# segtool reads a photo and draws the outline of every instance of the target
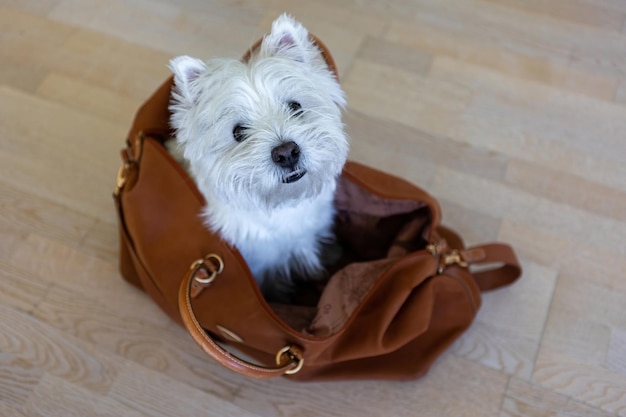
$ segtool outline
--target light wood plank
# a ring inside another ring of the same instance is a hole
[[[381,152],[389,153],[392,157],[388,164],[381,164],[382,161],[371,161],[375,165],[380,164],[381,168],[393,172],[423,187],[429,186],[429,181],[435,174],[434,169],[435,165],[443,165],[484,177],[497,180],[504,178],[507,170],[507,157],[479,149],[471,149],[463,144],[450,140],[444,136],[428,133],[418,128],[410,127],[398,122],[393,122],[354,111],[350,111],[345,118],[348,133],[352,139],[352,145],[351,149],[354,155],[358,152],[365,157],[375,158],[380,156]],[[417,159],[414,163],[401,164],[393,161],[393,158],[400,158],[408,154]],[[361,149],[369,147],[379,152],[372,155]]]
[[[625,108],[611,103],[591,99],[501,75],[445,58],[441,58],[434,63],[431,73],[434,77],[456,83],[473,90],[476,97],[467,111],[448,132],[456,140],[477,145],[521,159],[530,160],[538,164],[593,179],[600,183],[624,191],[626,182],[626,166],[624,162],[624,143],[620,136]],[[496,88],[495,92],[485,92],[489,88]]]
[[[115,172],[120,163],[118,153],[124,141],[126,129],[89,115],[4,87],[0,87],[0,121],[3,138],[0,147],[0,169],[3,183],[12,188],[20,188],[39,197],[51,200],[86,215],[96,215],[104,219],[115,219],[111,206],[111,194],[114,186]],[[27,112],[30,118],[24,119],[19,116]]]
[[[625,330],[624,314],[617,308],[621,304],[626,294],[622,289],[598,281],[589,282],[588,277],[592,274],[608,273],[599,268],[591,268],[579,261],[574,261],[569,265],[564,266],[559,281],[568,285],[559,285],[555,292],[550,314],[543,339],[542,347],[555,349],[559,349],[563,355],[583,360],[587,363],[599,366],[604,366],[612,333]],[[615,277],[622,276],[623,271],[612,271]],[[588,334],[585,338],[577,336],[582,334]]]
[[[510,7],[516,10],[523,10],[541,16],[549,16],[568,21],[585,25],[594,26],[612,31],[619,31],[624,23],[625,14],[602,4],[593,4],[589,2],[577,0],[573,1],[565,0],[555,0],[548,2],[543,2],[539,0],[522,1],[518,0],[486,0],[502,6]]]
[[[82,252],[96,257],[117,266],[119,258],[119,232],[117,222],[113,224],[102,221],[96,221],[88,231],[81,243],[80,248]]]
[[[50,285],[46,280],[30,272],[25,268],[0,261],[0,304],[14,308],[17,310],[31,313],[46,295]]]
[[[129,43],[139,44],[147,48],[159,50],[173,56],[185,54],[197,56],[204,59],[214,56],[222,56],[226,54],[236,57],[240,56],[254,38],[259,35],[259,29],[249,23],[258,19],[259,12],[247,7],[241,14],[232,14],[227,22],[219,13],[196,11],[187,13],[174,2],[156,2],[148,0],[137,0],[131,3],[118,0],[103,2],[96,0],[83,1],[77,0],[64,0],[47,15],[52,19],[102,33]],[[237,24],[238,31],[230,30],[235,20]],[[207,44],[207,39],[218,39],[221,41]],[[227,32],[230,36],[220,36]]]
[[[166,65],[171,55],[154,49],[143,47],[101,34],[88,29],[81,29],[63,22],[59,22],[11,8],[0,6],[0,21],[4,34],[3,38],[4,46],[0,51],[0,56],[23,67],[55,72],[86,81],[93,85],[103,86],[123,95],[144,99],[170,75]]]
[[[0,223],[2,227],[0,233],[10,233],[13,229],[16,235],[16,239],[8,240],[3,239],[2,243],[10,243],[0,254],[0,259],[7,259],[17,246],[18,239],[22,240],[30,233],[39,233],[51,238],[58,240],[75,247],[86,237],[87,233],[93,226],[94,221],[91,217],[59,204],[50,199],[37,197],[30,193],[2,184],[0,188]]]
[[[72,300],[68,300],[69,304],[83,302],[75,299],[84,298],[87,305],[94,299],[103,298],[109,300],[108,304],[113,311],[122,310],[127,306],[133,306],[134,314],[143,321],[147,321],[164,326],[167,321],[153,303],[148,303],[144,293],[122,280],[116,264],[104,261],[99,258],[62,244],[36,235],[29,235],[26,240],[17,246],[10,262],[43,282],[53,286],[47,290],[48,297],[45,302],[39,305],[40,310],[46,305],[52,295],[66,292],[72,295]],[[78,319],[83,316],[79,314]]]
[[[578,402],[573,398],[547,392],[538,386],[530,384],[517,378],[512,378],[509,384],[500,417],[553,417],[557,416],[570,417],[605,417],[613,415],[582,404]]]
[[[13,9],[17,9],[28,12],[34,14],[44,15],[48,13],[63,0],[43,0],[35,2],[28,2],[17,0],[1,0],[0,3],[2,6],[6,6]]]
[[[626,328],[622,306],[626,295],[623,285],[611,285],[623,276],[623,270],[592,264],[582,258],[563,266],[558,286],[555,293],[537,361],[534,381],[555,391],[574,397],[588,404],[619,415],[623,414],[626,409],[626,374],[615,360],[617,354],[624,349],[615,345]],[[589,280],[589,277],[607,275],[600,280]]]
[[[126,404],[139,411],[142,415],[167,417],[179,414],[183,408],[185,416],[196,416],[200,417],[209,416],[219,417],[224,416],[237,416],[246,417],[258,415],[255,410],[249,412],[233,404],[229,398],[212,394],[197,388],[192,387],[168,377],[159,372],[150,371],[133,365],[125,366],[123,371],[119,376],[111,390],[110,397],[115,400]]]
[[[526,279],[517,283],[512,287],[484,294],[482,308],[477,317],[477,321],[470,331],[456,343],[453,349],[454,353],[510,375],[514,375],[526,380],[530,380],[534,367],[534,362],[538,352],[538,346],[542,339],[545,325],[557,280],[557,271],[540,266],[526,261]],[[525,302],[516,302],[521,299]]]
[[[624,416],[626,408],[624,402],[626,385],[624,375],[617,373],[612,373],[594,366],[588,365],[582,361],[564,357],[558,351],[546,350],[539,356],[534,381],[547,389],[576,399],[592,407],[602,410],[610,415]]]
[[[388,40],[443,57],[449,57],[523,79],[546,84],[604,99],[612,97],[619,80],[619,76],[608,74],[599,75],[579,65],[571,65],[569,55],[574,48],[574,38],[589,29],[578,25],[569,25],[542,15],[513,12],[504,8],[490,8],[483,2],[449,2],[445,7],[452,7],[450,16],[438,11],[416,11],[416,22],[394,21],[386,35]],[[435,9],[440,6],[431,4]]]
[[[380,381],[296,384],[283,380],[277,380],[262,384],[246,383],[238,394],[235,403],[247,409],[253,410],[261,416],[313,416],[317,415],[334,416],[355,415],[373,417],[389,412],[400,417],[418,415],[428,417],[451,417],[461,415],[476,416],[495,415],[499,409],[502,395],[506,387],[507,377],[500,373],[452,355],[446,355],[433,366],[427,378],[416,382],[406,382]]]
[[[362,60],[356,60],[349,75],[344,81],[343,85],[347,93],[351,108],[369,116],[382,118],[420,129],[432,135],[446,136],[454,120],[467,109],[472,97],[470,90],[445,82],[433,81],[422,76],[398,69]],[[371,88],[378,85],[384,85],[384,89]]]
[[[42,370],[13,354],[2,353],[0,356],[0,398],[2,398],[2,406],[11,408],[16,410],[22,407],[31,394],[35,387],[39,382],[43,374]]]
[[[89,84],[66,75],[52,72],[43,80],[37,89],[37,94],[53,102],[57,102],[71,108],[83,111],[108,121],[125,126],[130,124],[141,101],[113,93],[109,89]]]
[[[66,334],[61,333],[25,314],[5,306],[0,306],[0,312],[3,318],[0,324],[0,347],[3,357],[10,355],[25,369],[39,369],[70,382],[79,384],[90,391],[104,395],[109,389],[118,371],[118,364],[108,357],[99,355],[91,346],[82,343]]]
[[[484,213],[463,207],[456,203],[453,203],[447,200],[440,199],[439,201],[442,211],[442,222],[444,226],[451,228],[459,233],[467,247],[480,244],[486,241],[497,241],[498,235],[501,223],[501,220],[497,218]]]
[[[437,175],[433,184],[432,192],[440,197],[453,201],[457,201],[464,207],[471,209],[496,217],[504,217],[509,220],[542,229],[548,233],[575,241],[583,241],[592,246],[603,247],[609,252],[619,255],[625,253],[626,248],[623,244],[626,239],[626,224],[615,222],[593,213],[589,213],[566,205],[553,202],[548,199],[533,196],[523,191],[492,181],[471,176],[439,166]],[[483,199],[488,196],[488,200]]]
[[[45,77],[47,72],[45,69],[34,67],[30,65],[14,61],[8,57],[4,57],[4,66],[0,66],[0,84],[7,85],[11,85],[15,88],[33,93],[41,83]]]
[[[534,195],[549,198],[553,201],[574,207],[622,222],[626,222],[626,192],[618,190],[592,182],[580,177],[560,172],[518,160],[513,160],[509,163],[506,178],[507,182]]]
[[[614,329],[611,330],[611,337],[607,353],[606,361],[605,361],[607,368],[615,372],[626,375],[626,329]]]
[[[367,37],[363,43],[359,52],[359,57],[365,60],[384,65],[409,71],[413,73],[424,75],[428,74],[430,68],[435,55],[414,48],[408,47],[399,43],[392,42],[375,37]]]
[[[137,409],[118,402],[110,396],[100,395],[91,392],[78,384],[74,384],[46,373],[41,379],[27,400],[23,407],[29,416],[54,417],[78,416],[85,417],[91,416],[108,417],[121,416],[138,417],[146,414],[140,413]]]

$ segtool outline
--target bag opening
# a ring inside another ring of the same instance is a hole
[[[431,209],[424,201],[387,199],[374,194],[342,175],[339,179],[335,200],[336,215],[334,229],[337,242],[341,249],[342,254],[338,261],[328,267],[328,279],[317,285],[302,282],[297,286],[293,304],[288,305],[272,303],[271,307],[282,320],[294,329],[310,335],[322,337],[333,333],[343,326],[386,269],[401,257],[413,252],[425,249],[432,221]],[[328,310],[332,310],[333,314],[329,315]]]

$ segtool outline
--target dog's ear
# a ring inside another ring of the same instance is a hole
[[[271,33],[266,36],[263,41],[262,48],[267,55],[272,56],[283,56],[301,62],[310,63],[320,52],[309,38],[308,31],[298,22],[292,17],[286,14],[283,14],[273,22]]]
[[[178,99],[181,103],[191,105],[194,101],[194,96],[190,87],[193,81],[197,79],[207,68],[206,64],[201,60],[187,56],[180,56],[170,60],[169,67],[174,74],[174,82]]]

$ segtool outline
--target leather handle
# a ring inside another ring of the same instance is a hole
[[[191,301],[192,295],[192,284],[200,269],[207,266],[206,259],[194,262],[181,282],[178,299],[179,309],[183,324],[193,339],[204,352],[222,365],[242,375],[262,379],[269,379],[298,372],[303,365],[302,352],[297,346],[286,346],[277,353],[277,362],[282,361],[286,357],[286,361],[274,367],[259,365],[252,363],[237,357],[221,347],[201,326],[195,315]],[[205,285],[210,286],[210,282]]]
[[[520,277],[522,269],[513,249],[508,245],[500,243],[492,243],[474,247],[460,251],[461,258],[470,265],[503,264],[495,269],[489,269],[472,273],[481,291],[486,291],[498,288],[510,284]]]

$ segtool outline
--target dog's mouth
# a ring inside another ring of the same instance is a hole
[[[296,182],[302,178],[308,172],[304,169],[297,169],[290,172],[283,177],[282,182],[286,184],[292,183]]]

